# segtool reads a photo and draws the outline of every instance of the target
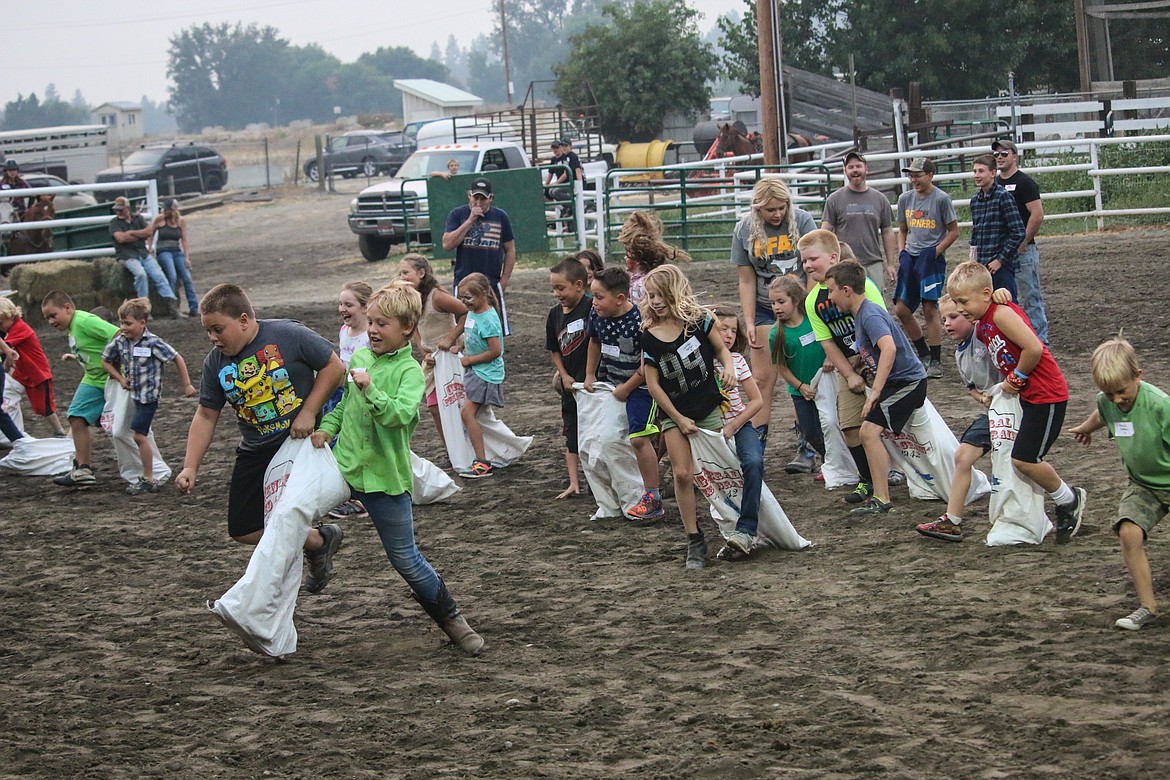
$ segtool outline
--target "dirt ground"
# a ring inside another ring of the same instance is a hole
[[[420,544],[488,645],[483,657],[469,660],[447,645],[390,568],[368,521],[351,521],[328,590],[299,600],[299,652],[283,664],[247,652],[203,607],[241,576],[250,551],[226,538],[225,498],[236,431],[225,414],[195,495],[124,496],[108,441],[96,440],[100,486],[79,494],[33,478],[0,477],[3,534],[0,624],[0,777],[139,778],[436,778],[846,778],[879,774],[900,778],[1161,778],[1170,759],[1170,623],[1131,634],[1111,624],[1137,606],[1109,525],[1126,478],[1112,443],[1101,439],[1087,452],[1064,435],[1049,456],[1064,477],[1090,492],[1086,524],[1079,537],[1065,547],[986,548],[986,501],[970,512],[970,538],[953,546],[919,537],[912,527],[943,509],[895,489],[896,511],[880,519],[853,520],[837,493],[781,469],[792,453],[791,404],[778,397],[766,478],[799,531],[816,545],[803,553],[768,550],[749,561],[684,571],[685,538],[672,503],[667,523],[649,528],[588,520],[594,508],[587,497],[553,503],[565,480],[558,416],[542,337],[549,297],[545,272],[518,273],[509,302],[517,332],[507,343],[506,423],[537,440],[519,464],[415,514]],[[335,294],[346,280],[387,281],[395,266],[361,261],[344,221],[347,197],[302,192],[189,216],[196,284],[236,281],[250,290],[262,316],[293,317],[336,339]],[[1170,299],[1170,231],[1151,230],[1043,239],[1041,253],[1055,352],[1074,388],[1068,420],[1079,420],[1092,408],[1087,356],[1098,342],[1121,327],[1140,350],[1148,380],[1170,389],[1165,301]],[[154,427],[165,458],[178,470],[194,402],[175,395],[174,375]],[[931,399],[957,432],[975,412],[946,356],[946,379],[931,383]],[[696,263],[687,270],[705,300],[734,300],[735,276],[725,263]],[[208,347],[197,321],[176,319],[154,326],[198,368]],[[1158,593],[1170,597],[1166,532],[1159,528],[1148,544]],[[441,447],[426,419],[415,438],[418,453],[436,460]],[[66,404],[77,379],[75,366],[58,370],[58,403]],[[47,353],[63,353],[64,337],[42,328]]]

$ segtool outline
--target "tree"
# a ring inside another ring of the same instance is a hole
[[[629,5],[607,5],[602,12],[609,24],[592,24],[570,39],[569,59],[553,68],[557,78],[556,91],[566,105],[598,105],[602,131],[613,140],[648,140],[662,131],[666,114],[677,112],[693,116],[707,109],[709,100],[708,82],[715,77],[718,63],[711,46],[702,41],[694,23],[698,14],[682,0],[635,0]]]
[[[392,48],[380,47],[373,53],[363,53],[357,62],[368,65],[378,72],[396,79],[410,78],[431,79],[436,81],[445,82],[449,75],[447,67],[437,60],[420,58],[410,47],[401,46]]]
[[[16,100],[8,102],[4,107],[3,120],[0,126],[3,130],[17,130],[64,125],[87,124],[90,120],[88,107],[81,107],[56,99],[42,101],[33,93],[26,98],[19,93]],[[57,94],[54,88],[51,94]]]
[[[785,65],[827,75],[831,74],[832,68],[828,51],[844,0],[822,0],[818,2],[785,2],[782,7],[781,20],[782,54]],[[743,18],[738,20],[726,15],[717,18],[717,26],[721,33],[720,44],[725,51],[721,61],[726,76],[743,84],[743,93],[758,97],[760,93],[760,78],[757,24],[754,0],[744,0],[746,8]]]

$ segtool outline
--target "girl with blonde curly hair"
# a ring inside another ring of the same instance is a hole
[[[642,347],[646,385],[659,408],[668,417],[659,424],[671,460],[679,512],[689,539],[686,567],[691,570],[705,567],[706,542],[697,522],[694,492],[691,485],[694,472],[689,436],[701,428],[712,431],[722,431],[722,408],[727,400],[725,393],[737,385],[734,361],[716,326],[715,317],[698,303],[686,278],[677,266],[666,264],[652,270],[645,276],[645,297],[640,306],[643,319]],[[750,552],[753,540],[750,534],[737,531],[727,539],[727,544],[746,554]],[[721,375],[715,368],[716,358],[723,365]]]
[[[776,380],[776,374],[768,347],[768,335],[775,321],[768,295],[768,287],[774,278],[790,274],[805,280],[796,243],[801,236],[817,228],[815,221],[806,211],[794,205],[792,194],[780,178],[764,176],[754,186],[750,214],[738,222],[732,235],[731,262],[737,267],[739,298],[745,321],[751,354],[750,363],[765,401],[763,409],[751,420],[766,441]]]

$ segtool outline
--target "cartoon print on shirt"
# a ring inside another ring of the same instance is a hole
[[[265,346],[255,354],[237,362],[226,366],[220,371],[219,381],[228,401],[236,410],[239,417],[246,422],[255,425],[272,422],[293,412],[301,405],[302,400],[297,396],[277,345],[271,344]],[[290,423],[286,422],[281,425],[286,429]]]

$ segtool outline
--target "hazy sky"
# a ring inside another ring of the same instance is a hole
[[[166,63],[170,37],[184,28],[204,23],[239,22],[273,26],[293,45],[318,44],[344,62],[353,62],[361,53],[381,47],[408,46],[425,58],[436,40],[443,49],[450,33],[465,47],[477,34],[490,31],[499,6],[495,0],[206,0],[186,11],[183,3],[103,3],[92,0],[6,0],[3,15],[4,44],[0,49],[0,105],[33,91],[42,98],[47,84],[54,83],[63,100],[69,100],[78,88],[91,106],[114,100],[137,101],[144,95],[159,102],[167,97]],[[744,9],[743,0],[688,0],[688,4],[705,15],[698,28],[705,33],[720,14]]]

